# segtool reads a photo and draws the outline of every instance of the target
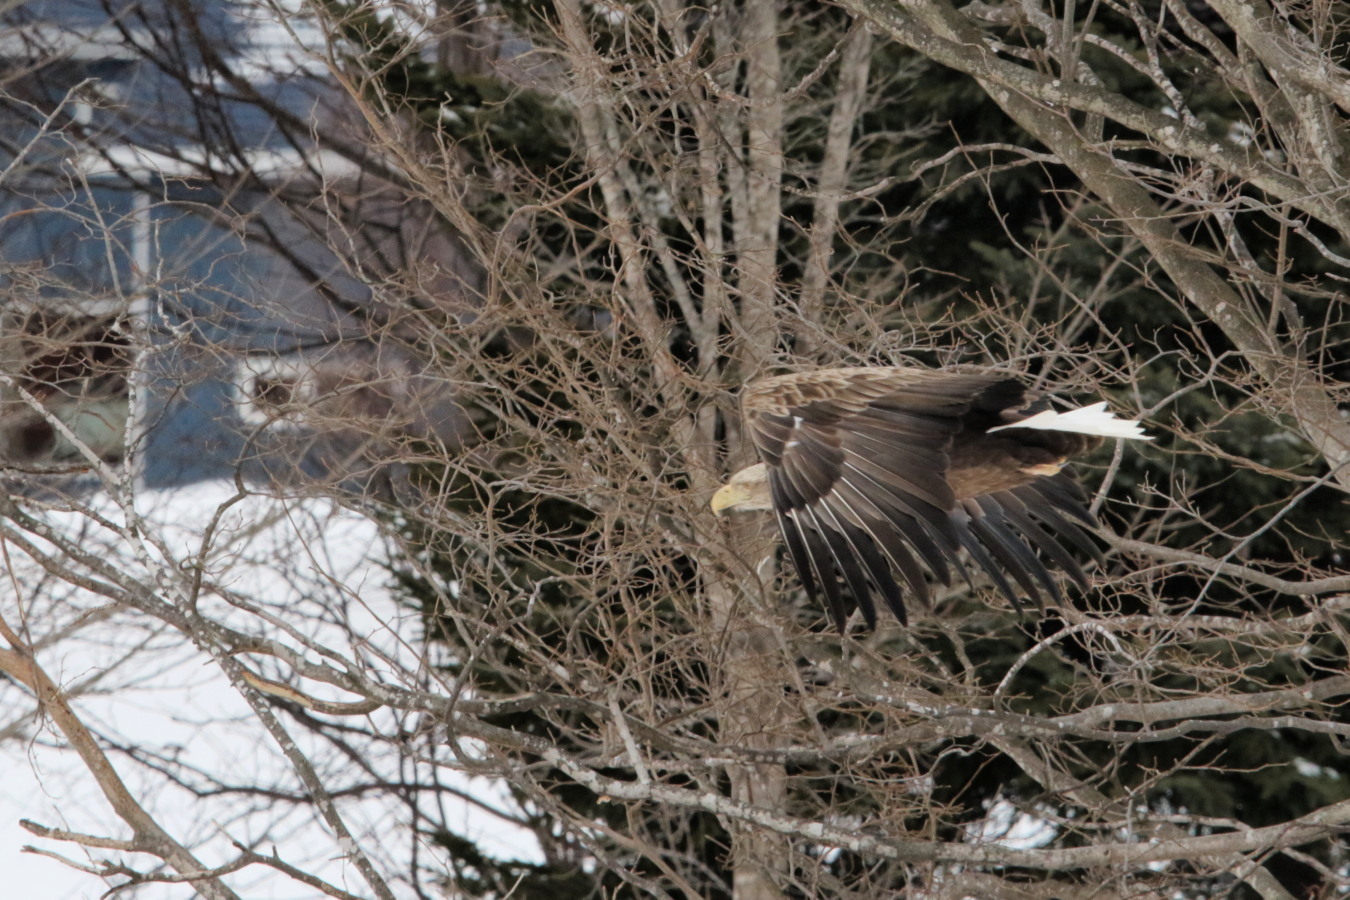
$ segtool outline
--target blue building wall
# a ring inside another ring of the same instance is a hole
[[[261,151],[295,153],[296,146],[262,105],[245,102],[200,102],[165,67],[141,57],[136,47],[162,35],[181,47],[176,64],[207,68],[200,51],[181,39],[189,31],[206,35],[210,52],[228,55],[249,50],[250,31],[232,3],[204,2],[188,31],[168,3],[127,3],[109,10],[90,0],[47,0],[25,4],[6,15],[6,26],[28,28],[30,42],[9,41],[5,49],[11,71],[22,73],[5,108],[0,153],[12,172],[0,186],[0,289],[13,302],[124,304],[137,312],[152,338],[154,351],[143,356],[144,431],[138,451],[146,484],[167,485],[232,475],[252,444],[234,406],[234,365],[241,356],[261,352],[287,353],[326,340],[341,317],[329,303],[335,290],[345,303],[362,304],[370,294],[330,253],[268,198],[269,184],[223,186],[184,170],[155,172],[155,160],[199,159],[203,142],[234,147],[244,155]],[[254,83],[264,103],[302,122],[309,118],[324,86],[310,78]],[[228,201],[234,213],[254,215],[283,237],[308,273],[239,232],[240,219],[214,214]],[[319,458],[284,462],[315,470]],[[323,282],[326,296],[315,291],[315,280]],[[141,162],[116,171],[139,154]]]

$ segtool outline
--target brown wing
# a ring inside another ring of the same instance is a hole
[[[766,466],[774,510],[792,562],[812,599],[822,593],[840,629],[856,602],[871,626],[877,617],[872,595],[878,592],[903,623],[907,618],[897,574],[922,601],[930,597],[924,567],[949,586],[952,568],[968,578],[960,557],[962,548],[1015,605],[1019,599],[1007,576],[1039,604],[1042,590],[1058,600],[1058,585],[1033,548],[1085,585],[1085,574],[1055,535],[1096,556],[1098,550],[1079,524],[1094,525],[1073,482],[1064,476],[1037,477],[1088,443],[1081,436],[1017,430],[986,434],[987,429],[1040,411],[1019,382],[997,373],[968,374],[919,369],[864,368],[827,370],[765,380],[747,388],[741,404],[749,432]]]

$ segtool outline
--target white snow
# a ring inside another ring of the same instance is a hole
[[[49,577],[13,543],[6,543],[8,566],[0,558],[0,608],[7,621],[25,623],[34,642],[65,631],[39,651],[39,662],[73,696],[74,707],[85,722],[113,742],[185,767],[176,770],[210,788],[209,778],[228,784],[275,784],[298,792],[299,784],[274,743],[211,659],[161,622]],[[384,540],[374,522],[324,499],[286,500],[254,495],[227,509],[207,566],[218,582],[301,635],[357,660],[369,671],[419,670],[418,616],[395,602],[388,591]],[[88,863],[125,859],[144,868],[149,861],[117,851],[94,851],[86,857],[75,844],[37,838],[18,827],[18,819],[123,839],[131,835],[51,722],[33,727],[31,695],[8,682],[0,682],[0,863],[6,896],[32,898],[98,898],[110,885],[41,856],[19,852],[26,843]],[[315,823],[311,809],[262,797],[246,802],[194,795],[114,751],[109,758],[147,809],[207,864],[220,865],[236,855],[229,840],[238,840],[267,855],[275,846],[283,858],[364,896],[368,891],[330,832]],[[205,484],[169,492],[141,492],[135,502],[145,541],[98,526],[79,510],[49,510],[42,516],[60,534],[81,535],[81,544],[126,571],[151,577],[147,566],[177,566],[200,552],[204,527],[235,491],[233,484]],[[411,853],[406,810],[388,794],[375,793],[339,803],[358,843],[404,897]],[[467,801],[450,824],[496,857],[538,859],[533,839]],[[229,880],[241,895],[257,899],[311,897],[315,891],[270,869],[255,867]],[[289,728],[294,739],[334,787],[348,782],[349,763],[336,749],[300,727]],[[202,609],[214,619],[256,632],[265,620],[212,595],[201,598]],[[490,805],[509,809],[501,784],[441,777]],[[137,891],[136,898],[187,898],[194,893],[188,885],[163,885]],[[386,744],[375,757],[381,776],[400,778],[399,762]],[[380,728],[408,727],[408,720],[382,709],[369,718]],[[104,499],[97,510],[115,524],[125,522],[125,512]],[[323,699],[357,700],[307,682],[302,687]],[[422,845],[423,863],[440,858],[440,850]],[[280,627],[271,636],[300,649]]]

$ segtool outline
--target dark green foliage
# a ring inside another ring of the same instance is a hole
[[[452,863],[452,888],[458,896],[481,897],[516,897],[522,900],[555,900],[560,897],[584,897],[593,892],[594,887],[589,876],[578,867],[500,861],[484,856],[473,841],[447,831],[440,831],[431,836],[433,841],[447,850]]]
[[[461,74],[424,58],[391,17],[368,4],[329,0],[324,4],[369,80],[366,93],[380,103],[391,102],[411,112],[431,134],[457,144],[471,163],[493,160],[499,165],[504,159],[532,172],[547,173],[571,160],[572,126],[569,114],[558,104],[535,92],[511,85],[494,77]]]
[[[579,499],[515,487],[525,472],[534,484],[565,481],[549,462],[553,448],[589,438],[587,431],[570,412],[560,364],[570,378],[586,378],[576,359],[545,359],[528,343],[499,336],[482,351],[495,360],[503,382],[472,411],[481,428],[475,456],[447,466],[426,464],[410,474],[420,496],[436,496],[438,528],[418,517],[399,517],[398,524],[411,546],[421,548],[419,565],[393,568],[401,593],[422,614],[427,638],[447,659],[442,672],[479,696],[507,697],[554,690],[561,696],[573,687],[558,670],[579,659],[593,672],[620,673],[624,657],[639,643],[646,678],[665,689],[673,706],[697,708],[706,703],[706,675],[648,639],[653,631],[667,638],[688,631],[669,590],[673,584],[693,591],[691,562],[677,555],[624,561],[595,551],[603,535],[612,542],[620,535]],[[550,862],[540,866],[493,860],[480,854],[464,839],[441,831],[435,838],[453,851],[457,866],[448,876],[461,896],[483,897],[534,896],[557,898],[650,896],[642,885],[661,874],[648,858],[619,846],[605,849],[609,865],[587,866],[586,859],[598,849],[576,829],[598,821],[640,843],[661,846],[671,832],[685,834],[686,844],[670,851],[692,856],[711,875],[706,896],[719,898],[728,836],[713,815],[674,815],[676,827],[658,817],[634,818],[628,806],[599,797],[558,770],[525,753],[521,759],[536,790],[545,791],[554,807],[538,809],[523,788],[514,794]],[[598,747],[578,742],[578,735],[594,735],[602,729],[609,710],[597,714],[583,703],[569,708],[525,706],[519,710],[479,716],[484,723],[576,752],[597,752]],[[506,637],[479,644],[450,623],[483,618],[485,633]],[[632,635],[632,642],[615,647],[614,634]],[[617,768],[604,774],[626,780],[632,773]],[[558,660],[558,666],[541,666],[541,658]],[[466,522],[462,530],[444,523]]]

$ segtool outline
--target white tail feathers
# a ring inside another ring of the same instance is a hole
[[[1138,420],[1122,420],[1106,409],[1105,401],[1065,412],[1047,410],[1017,422],[988,429],[987,434],[1011,428],[1023,428],[1069,432],[1107,437],[1147,440],[1154,439],[1145,434]]]

